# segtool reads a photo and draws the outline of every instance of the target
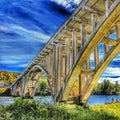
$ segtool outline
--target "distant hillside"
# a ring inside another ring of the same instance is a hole
[[[20,74],[21,73],[15,72],[10,72],[4,71],[0,71],[0,84],[1,82],[9,84],[13,83]]]

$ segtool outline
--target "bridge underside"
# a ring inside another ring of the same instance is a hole
[[[44,48],[39,53],[28,66],[24,72],[22,73],[11,87],[11,92],[14,96],[17,90],[22,92],[19,92],[20,96],[24,97],[26,92],[27,81],[32,81],[34,89],[37,83],[34,79],[39,77],[35,68],[39,68],[46,77],[48,81],[51,91],[53,97],[55,102],[66,102],[71,98],[78,98],[77,101],[78,103],[85,104],[87,101],[96,83],[99,79],[102,74],[111,62],[120,51],[120,12],[120,0],[83,0],[79,5],[70,17],[65,22],[60,28],[51,38]],[[35,88],[29,95],[33,97],[35,92]],[[33,78],[32,80],[31,75]],[[34,85],[33,83],[34,80]]]

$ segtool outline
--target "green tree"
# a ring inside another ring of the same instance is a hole
[[[36,92],[36,94],[45,95],[49,92],[49,88],[47,80],[44,78],[40,78]]]
[[[114,90],[114,84],[112,84],[109,80],[105,80],[104,79],[103,84],[102,90],[104,94],[112,94],[112,93]]]
[[[118,81],[116,81],[115,86],[115,94],[120,94],[120,84],[119,86]]]

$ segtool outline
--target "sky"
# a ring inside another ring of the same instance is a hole
[[[0,70],[10,71],[23,72],[26,67],[32,60],[36,55],[44,46],[49,39],[62,24],[68,17],[72,12],[81,0],[0,0]],[[106,78],[110,79],[112,81],[120,80],[120,55],[118,55],[108,67],[107,69],[102,76],[101,79]],[[102,57],[102,53],[101,51],[101,55]]]

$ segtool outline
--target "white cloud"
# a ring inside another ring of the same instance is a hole
[[[116,76],[120,76],[120,68],[116,68],[108,67],[104,73],[104,76],[114,76],[112,77]]]
[[[75,4],[77,5],[83,0],[50,0],[55,2],[56,2],[56,3],[61,5],[65,7],[65,8],[70,10],[71,12],[74,8],[71,6]]]
[[[29,30],[21,26],[12,24],[11,26],[10,24],[10,28],[15,31],[17,31],[15,32],[22,35],[20,36],[23,36],[29,39],[25,39],[27,40],[31,40],[31,39],[35,41],[40,41],[46,43],[50,38],[50,36],[43,33],[39,31],[39,32],[31,30]]]
[[[15,64],[19,62],[20,61],[12,60],[0,60],[0,64]]]
[[[19,67],[25,67],[29,64],[20,64]]]
[[[98,82],[98,83],[102,83],[105,79],[110,81],[111,83],[115,84],[117,80],[120,85],[120,77],[117,78],[100,78]]]

